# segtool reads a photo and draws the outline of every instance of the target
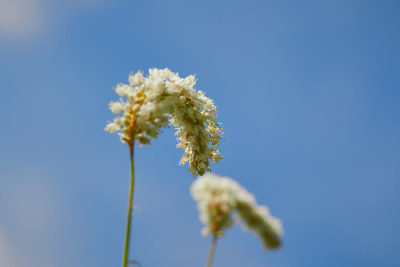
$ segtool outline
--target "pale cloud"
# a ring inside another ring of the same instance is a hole
[[[62,0],[58,1],[44,0],[0,0],[0,38],[16,40],[23,40],[40,36],[40,34],[45,33],[52,27],[58,24],[60,19],[72,19],[74,14],[81,12],[86,12],[104,6],[109,0]]]
[[[32,36],[33,34],[37,34],[39,30],[43,28],[44,22],[44,6],[42,0],[0,0],[0,36],[12,38],[26,36]]]
[[[15,267],[19,267],[26,266],[22,261],[21,257],[18,254],[14,246],[4,232],[1,226],[0,227],[0,266]]]

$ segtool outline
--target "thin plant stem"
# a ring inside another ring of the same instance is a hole
[[[216,249],[216,247],[217,239],[218,239],[216,235],[214,234],[212,238],[210,248],[208,257],[206,267],[212,267],[212,265]]]
[[[125,244],[124,249],[123,262],[122,266],[124,267],[128,267],[129,257],[130,238],[131,230],[131,222],[133,206],[134,181],[134,144],[129,144],[130,154],[131,177],[130,183],[129,196],[128,207],[127,222],[126,227]]]

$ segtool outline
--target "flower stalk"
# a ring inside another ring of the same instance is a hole
[[[131,228],[131,222],[133,206],[134,184],[134,143],[130,143],[132,144],[129,144],[130,156],[131,177],[130,181],[129,196],[128,204],[127,219],[124,250],[123,259],[123,267],[128,267],[129,257],[130,240]]]
[[[206,267],[212,267],[214,257],[216,249],[216,245],[218,237],[214,234],[212,238],[210,246],[209,253],[207,260]]]

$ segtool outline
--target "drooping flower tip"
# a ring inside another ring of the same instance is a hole
[[[277,249],[281,247],[282,243],[283,230],[281,221],[277,218],[271,215],[268,208],[265,206],[250,205],[248,202],[237,201],[237,210],[239,217],[243,222],[244,229],[253,232],[258,236],[262,243],[265,249]]]

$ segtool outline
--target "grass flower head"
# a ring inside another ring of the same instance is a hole
[[[168,69],[154,69],[149,70],[149,77],[144,77],[141,71],[129,75],[129,84],[118,84],[114,89],[120,97],[119,101],[109,103],[110,110],[116,114],[116,118],[107,124],[105,130],[111,133],[119,132],[121,141],[133,146],[136,139],[140,145],[150,144],[152,139],[156,139],[162,128],[170,124],[177,130],[176,135],[178,142],[178,147],[185,151],[179,164],[183,165],[189,161],[189,170],[194,176],[203,174],[210,169],[210,160],[216,164],[222,157],[217,149],[222,139],[222,129],[218,123],[216,106],[211,99],[207,98],[203,92],[195,90],[196,79],[193,75],[183,78]]]
[[[197,201],[200,214],[200,219],[206,226],[202,232],[205,235],[212,234],[217,237],[221,237],[226,229],[233,225],[234,220],[233,217],[236,213],[247,230],[254,232],[260,239],[263,245],[267,249],[275,249],[281,247],[283,231],[281,221],[277,218],[272,216],[266,206],[261,206],[257,205],[255,197],[251,194],[237,182],[228,177],[222,177],[208,173],[201,177],[194,182],[191,187],[191,193],[193,198]]]

